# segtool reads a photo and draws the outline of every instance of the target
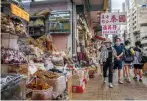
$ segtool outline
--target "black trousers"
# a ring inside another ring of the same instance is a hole
[[[110,83],[114,82],[113,81],[113,63],[107,62],[105,62],[103,66],[103,76],[104,78],[107,77],[107,72],[109,68],[108,81]]]

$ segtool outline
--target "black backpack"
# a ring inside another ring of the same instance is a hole
[[[131,48],[127,49],[125,48],[124,54],[124,58],[123,56],[125,62],[128,63],[130,63],[134,61],[134,56],[131,52]]]

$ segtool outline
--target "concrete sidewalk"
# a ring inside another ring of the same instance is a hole
[[[117,79],[117,75],[115,72],[114,77],[114,88],[110,88],[108,87],[108,83],[104,84],[103,81],[103,77],[97,74],[95,78],[89,80],[87,85],[86,86],[85,90],[83,94],[77,93],[73,93],[73,100],[147,100],[147,77],[143,77],[143,81],[142,83],[138,81],[137,82],[133,80],[133,73],[131,76],[131,83],[127,83],[124,79],[124,84],[118,84]]]

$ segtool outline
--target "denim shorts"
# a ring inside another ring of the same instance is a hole
[[[114,61],[114,69],[118,69],[121,70],[123,66],[123,62],[121,61]]]

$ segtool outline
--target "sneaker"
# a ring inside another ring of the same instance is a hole
[[[113,87],[112,83],[109,83],[109,87],[112,88],[113,88]]]
[[[104,83],[106,83],[106,78],[104,78]]]
[[[129,77],[127,81],[129,84],[131,81]]]
[[[119,80],[118,82],[119,84],[123,84],[123,81]]]
[[[136,81],[137,81],[137,77],[132,78]]]
[[[143,80],[141,79],[138,80],[141,82],[143,82]]]

